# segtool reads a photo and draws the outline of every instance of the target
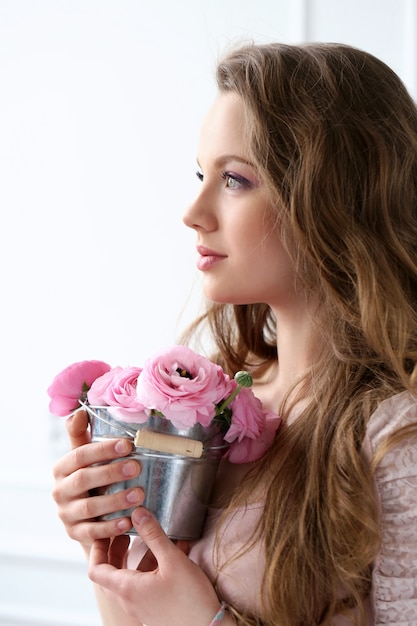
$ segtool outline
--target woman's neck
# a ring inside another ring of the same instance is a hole
[[[254,392],[268,409],[278,412],[283,402],[288,397],[291,402],[291,392],[298,381],[303,378],[318,357],[319,349],[319,340],[317,334],[317,328],[311,316],[311,311],[304,307],[300,307],[294,311],[290,311],[286,316],[280,311],[274,311],[277,319],[277,331],[276,329],[278,359],[260,378],[255,380],[253,388]]]

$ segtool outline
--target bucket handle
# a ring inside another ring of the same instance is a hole
[[[93,410],[90,406],[80,400],[79,403],[84,409],[98,419],[110,426],[128,435],[133,441],[136,447],[142,447],[156,452],[175,454],[195,458],[201,458],[204,450],[202,441],[192,439],[172,434],[159,433],[145,429],[135,430],[123,425],[122,427],[116,420],[112,421],[106,419]],[[222,449],[228,447],[227,443],[226,445],[212,447],[209,449]]]
[[[121,426],[116,420],[112,421],[106,419],[101,415],[100,415],[93,410],[90,405],[88,405],[79,399],[79,404],[89,413],[93,415],[97,419],[98,419],[110,426],[128,435],[134,440],[137,432],[136,430],[125,426]]]

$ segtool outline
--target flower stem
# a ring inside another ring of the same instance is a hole
[[[216,409],[216,416],[221,415],[223,411],[224,411],[237,395],[242,387],[250,387],[253,382],[252,376],[248,372],[240,371],[235,374],[234,379],[237,383],[237,387],[233,391]]]

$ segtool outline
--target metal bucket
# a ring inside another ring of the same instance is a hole
[[[96,491],[100,494],[110,494],[134,487],[141,487],[146,495],[143,505],[153,513],[168,536],[174,539],[197,540],[201,535],[219,463],[226,446],[217,424],[204,429],[199,423],[191,428],[182,430],[176,429],[168,419],[153,416],[144,424],[122,422],[113,418],[106,407],[83,406],[89,413],[92,441],[96,442],[106,438],[125,437],[133,440],[137,430],[145,429],[160,433],[175,435],[203,442],[203,452],[201,458],[193,458],[176,454],[158,452],[135,446],[134,451],[128,458],[133,458],[140,463],[141,471],[138,477],[113,484]],[[123,516],[130,516],[135,507],[105,515],[101,519],[108,520]],[[133,527],[127,534],[137,535]]]

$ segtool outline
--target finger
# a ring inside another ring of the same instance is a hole
[[[69,417],[66,422],[66,428],[69,436],[71,449],[73,449],[90,442],[91,440],[91,436],[88,429],[89,421],[87,412],[83,410],[79,410]]]
[[[124,457],[132,453],[133,443],[126,439],[109,439],[102,441],[83,445],[74,449],[59,460],[54,469],[54,474],[55,478],[59,478],[70,475],[81,468],[89,467],[98,464],[103,464],[109,461]]]
[[[96,568],[95,567],[104,565],[108,565],[108,553],[110,545],[111,539],[109,538],[102,538],[94,541],[90,552],[89,563],[90,567]],[[110,566],[112,570],[114,566]]]
[[[93,542],[90,552],[89,561],[88,575],[91,580],[102,587],[112,590],[116,593],[122,584],[122,580],[117,574],[119,570],[114,565],[109,562],[110,539],[101,539]],[[123,570],[125,577],[133,576],[136,570]]]
[[[111,515],[115,517],[123,515],[128,516],[132,509],[142,504],[145,497],[144,490],[140,487],[135,486],[130,488],[123,488],[128,485],[124,483],[113,486],[108,489],[99,489],[93,492],[88,491],[84,491],[79,494],[72,494],[73,485],[72,486],[71,477],[68,481],[68,487],[60,489],[55,499],[58,505],[58,512],[62,513],[61,518],[66,523],[70,524],[85,520],[91,520],[114,514],[118,512],[118,515]]]
[[[124,517],[122,518],[118,518],[107,521],[78,521],[72,525],[65,523],[66,530],[69,537],[78,542],[91,544],[92,541],[111,537],[111,538],[123,535],[132,528],[130,517]]]
[[[86,468],[81,468],[68,477],[66,488],[67,488],[67,498],[71,498],[82,493],[88,492],[92,495],[99,495],[103,493],[103,488],[108,486],[107,493],[118,493],[123,490],[135,486],[134,480],[140,473],[140,463],[136,460],[129,458],[128,459],[115,461],[96,466],[90,466]],[[130,507],[139,503],[137,499],[131,501]]]
[[[83,519],[100,516],[115,511],[138,506],[143,502],[144,492],[135,479],[140,475],[140,463],[130,458],[125,461],[121,460],[113,463],[108,463],[104,465],[82,468],[56,481],[52,493],[54,499],[57,504],[67,506],[71,504],[84,507],[94,507],[90,509],[76,510],[74,516]],[[89,502],[84,501],[87,497]]]
[[[160,525],[147,509],[141,507],[134,510],[131,517],[134,528],[155,557],[161,569],[167,564],[169,567],[170,558],[177,549],[173,542],[168,537]]]

